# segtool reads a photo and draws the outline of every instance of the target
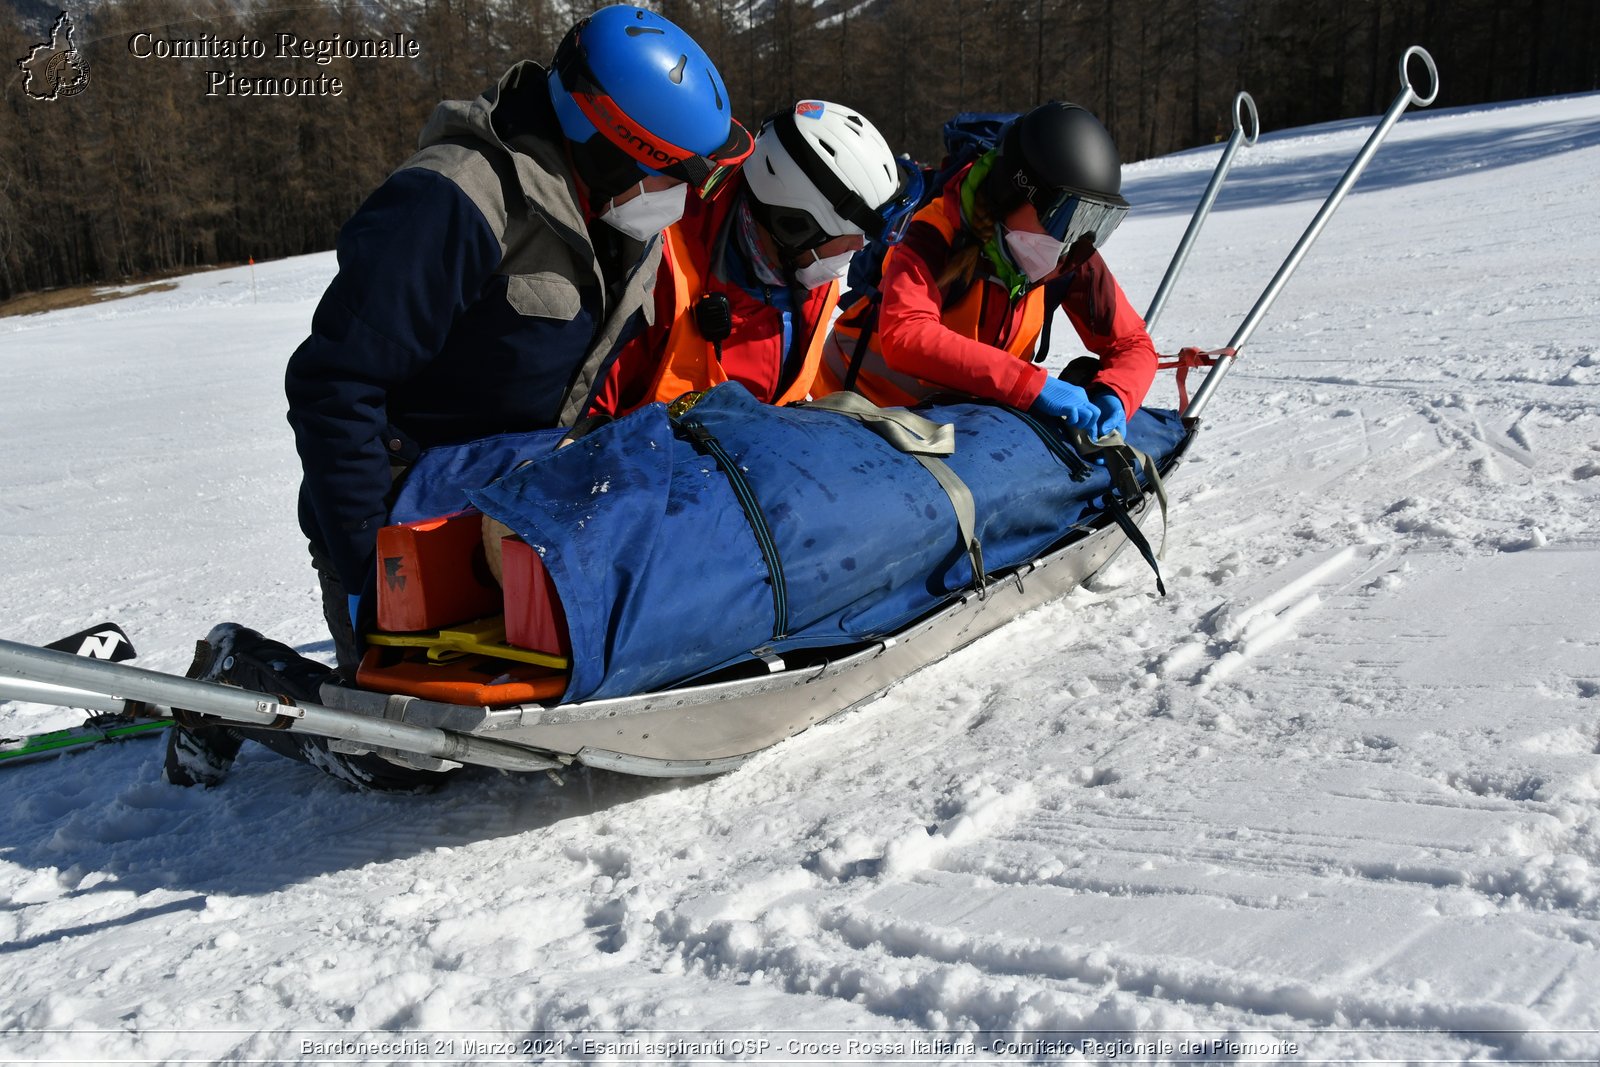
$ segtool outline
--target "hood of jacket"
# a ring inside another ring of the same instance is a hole
[[[468,140],[498,149],[513,168],[527,206],[576,247],[593,255],[578,191],[550,100],[546,69],[533,61],[522,61],[511,68],[494,84],[473,100],[452,100],[439,103],[419,136],[418,149],[445,142]]]

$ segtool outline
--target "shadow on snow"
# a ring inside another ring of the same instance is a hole
[[[1477,171],[1538,161],[1562,153],[1600,146],[1600,120],[1588,118],[1488,131],[1478,129],[1455,135],[1444,132],[1407,140],[1386,139],[1352,190],[1356,193],[1408,186]],[[1291,177],[1282,162],[1265,165],[1271,159],[1275,135],[1268,133],[1252,148],[1241,148],[1215,205],[1217,211],[1245,209],[1305,200],[1321,200],[1330,192],[1351,161],[1359,145],[1340,139],[1339,147],[1295,160]],[[1205,159],[1197,169],[1143,176],[1130,174],[1123,190],[1140,215],[1190,214],[1204,190],[1222,147],[1191,150]],[[1377,124],[1373,117],[1290,131],[1283,138],[1295,140],[1355,130],[1367,132]],[[1251,166],[1252,153],[1264,157],[1264,166]],[[1405,130],[1408,118],[1402,118],[1395,131]]]

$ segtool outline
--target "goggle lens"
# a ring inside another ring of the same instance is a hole
[[[1070,248],[1085,236],[1092,236],[1095,247],[1102,247],[1128,214],[1130,206],[1091,199],[1075,193],[1066,193],[1050,208],[1038,211],[1043,230],[1062,242],[1065,248]]]

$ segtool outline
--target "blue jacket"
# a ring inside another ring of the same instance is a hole
[[[303,471],[299,516],[306,535],[327,556],[347,592],[361,592],[372,583],[377,529],[385,522],[393,483],[392,466],[407,464],[423,449],[508,432],[568,424],[580,415],[618,347],[655,315],[650,294],[659,257],[659,239],[642,245],[599,223],[590,228],[571,179],[568,158],[549,99],[543,68],[522,62],[476,100],[442,102],[421,135],[419,151],[377,189],[339,232],[338,271],[314,314],[311,335],[289,359],[285,388]]]

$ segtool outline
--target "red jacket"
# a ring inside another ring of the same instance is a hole
[[[1032,361],[1046,313],[1062,307],[1086,348],[1102,360],[1094,382],[1115,392],[1130,416],[1144,399],[1156,371],[1157,355],[1140,316],[1134,311],[1099,253],[1032,286],[1014,301],[981,255],[970,286],[956,280],[942,291],[936,281],[965,235],[960,210],[961,171],[945,188],[943,195],[918,212],[902,241],[887,253],[874,324],[868,300],[858,301],[839,318],[825,351],[817,393],[840,389],[864,326],[871,328],[855,387],[880,405],[909,404],[944,389],[997,400],[1018,408],[1028,409],[1042,389],[1048,373]]]
[[[783,310],[785,293],[763,289],[763,297],[754,296],[738,283],[721,276],[724,257],[734,256],[734,206],[740,197],[732,190],[708,203],[692,196],[684,218],[666,231],[662,261],[655,288],[656,322],[625,345],[597,392],[590,411],[619,416],[652,401],[668,402],[687,392],[707,389],[726,380],[738,381],[763,403],[790,403],[809,396],[819,363],[826,327],[838,302],[838,282],[811,290],[791,289],[787,295],[798,311]],[[722,344],[720,364],[711,343],[700,333],[692,308],[707,293],[726,294],[732,310],[732,330]]]

